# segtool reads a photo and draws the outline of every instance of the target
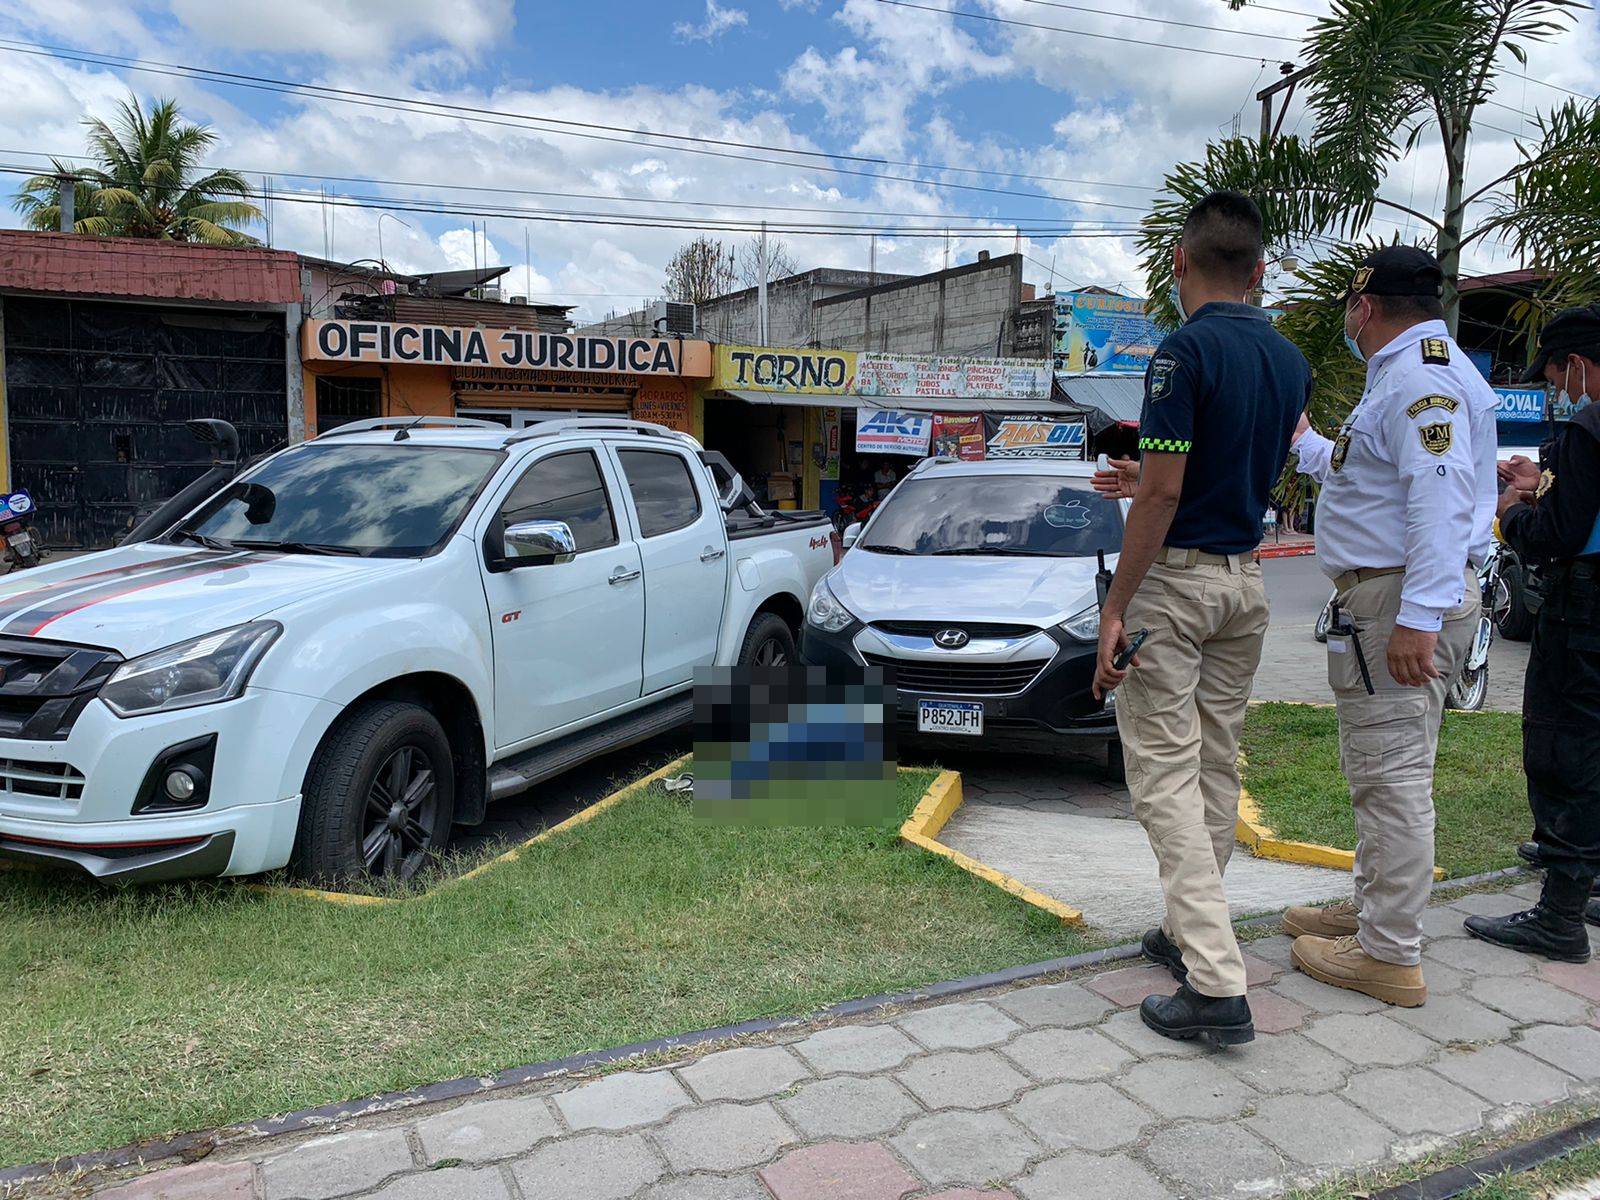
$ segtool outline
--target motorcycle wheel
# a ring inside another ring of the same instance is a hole
[[[1489,670],[1486,662],[1483,666],[1473,670],[1464,670],[1449,690],[1446,700],[1446,706],[1454,710],[1473,712],[1480,711],[1486,702]]]
[[[1508,563],[1502,568],[1492,606],[1495,625],[1500,636],[1513,641],[1528,641],[1532,635],[1535,617],[1527,610],[1525,596],[1526,578],[1521,563]]]

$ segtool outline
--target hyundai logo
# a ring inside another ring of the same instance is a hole
[[[957,650],[967,645],[970,639],[968,634],[965,630],[958,628],[947,628],[934,633],[933,641],[941,648],[952,650]]]

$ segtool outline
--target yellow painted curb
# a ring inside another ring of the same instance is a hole
[[[563,821],[545,830],[471,870],[414,896],[402,897],[384,897],[283,885],[259,884],[244,885],[250,890],[274,894],[284,894],[327,903],[355,906],[381,906],[409,903],[429,898],[452,886],[481,876],[497,866],[514,861],[528,848],[590,821],[637,791],[680,771],[692,756],[685,755],[639,779],[635,780]]]
[[[1324,845],[1279,838],[1263,821],[1258,804],[1241,784],[1235,839],[1250,849],[1255,857],[1349,871],[1354,870],[1354,855],[1352,851]],[[1444,879],[1444,869],[1434,866],[1434,879]],[[1242,754],[1240,760],[1241,774],[1245,764]]]
[[[938,841],[937,836],[963,802],[961,778],[958,772],[945,770],[938,775],[901,829],[900,837],[908,843],[945,858],[961,869],[1041,910],[1049,913],[1068,925],[1083,925],[1082,913],[1041,892]]]

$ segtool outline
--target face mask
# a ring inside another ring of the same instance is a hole
[[[1188,314],[1182,302],[1180,284],[1179,280],[1175,278],[1169,293],[1170,299],[1180,319],[1180,324],[1186,323],[1188,319]]]
[[[1349,332],[1347,326],[1344,332],[1344,340],[1351,354],[1360,362],[1364,364],[1368,360],[1360,347],[1357,339],[1367,323],[1364,320],[1354,336]]]
[[[1588,391],[1587,376],[1587,364],[1580,360],[1580,393],[1575,401],[1570,397],[1570,387],[1563,387],[1559,393],[1557,399],[1558,405],[1571,411],[1575,411],[1591,403],[1591,397]],[[1570,364],[1565,375],[1570,379]]]

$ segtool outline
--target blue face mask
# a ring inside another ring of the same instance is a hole
[[[1351,335],[1347,329],[1344,333],[1344,340],[1350,353],[1355,357],[1358,362],[1366,363],[1366,357],[1360,347],[1356,337]],[[1365,321],[1361,327],[1365,328]]]
[[[1170,299],[1180,319],[1180,324],[1186,323],[1188,319],[1188,314],[1182,302],[1180,284],[1176,278],[1171,287],[1169,294]]]

